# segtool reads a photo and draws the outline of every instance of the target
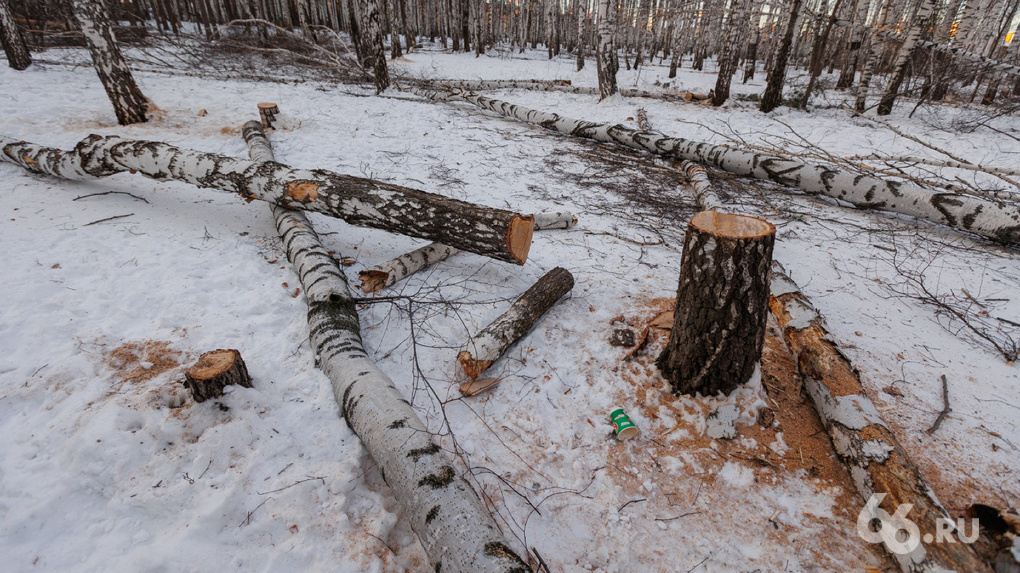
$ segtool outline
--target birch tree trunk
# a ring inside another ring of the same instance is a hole
[[[904,573],[924,571],[965,571],[979,573],[990,573],[990,569],[976,554],[971,546],[960,541],[953,525],[943,527],[938,520],[950,520],[949,514],[936,498],[930,486],[883,420],[862,386],[859,375],[825,330],[823,319],[777,263],[774,267],[769,307],[783,331],[784,338],[797,357],[804,387],[832,441],[836,454],[846,464],[860,497],[867,502],[876,494],[884,495],[879,506],[885,510],[882,527],[900,528],[900,522],[885,523],[903,503],[913,505],[907,517],[916,524],[917,546],[911,551],[891,553]],[[940,534],[950,537],[946,541]]]
[[[760,111],[767,113],[773,110],[781,104],[783,88],[785,83],[787,62],[789,58],[792,42],[797,29],[801,7],[803,0],[791,0],[787,22],[775,59],[774,64],[770,72],[766,89],[761,100]]]
[[[879,56],[879,48],[877,38],[871,38],[870,40],[864,67],[861,72],[856,95],[855,106],[856,113],[864,113],[866,108],[867,94],[870,83],[870,79],[872,75]],[[881,30],[887,20],[890,7],[892,0],[886,0],[881,16],[876,26],[876,30]]]
[[[387,67],[383,38],[379,0],[357,0],[358,6],[360,40],[364,56],[363,65],[372,72],[377,94],[383,91],[390,85],[390,80]]]
[[[605,99],[612,96],[618,92],[616,76],[619,66],[614,37],[615,33],[615,0],[598,0],[598,21],[597,25],[598,35],[597,53],[596,54],[600,95],[600,99]]]
[[[1020,210],[1017,206],[963,194],[935,192],[907,182],[895,182],[847,172],[837,168],[749,152],[725,146],[666,136],[660,133],[633,130],[622,125],[582,121],[532,109],[468,92],[455,91],[441,92],[418,90],[419,94],[436,101],[460,101],[557,132],[607,143],[614,143],[664,156],[685,159],[716,167],[724,171],[771,181],[810,193],[821,194],[849,203],[858,208],[882,210],[916,217],[980,235],[1004,243],[1020,243]]]
[[[499,260],[523,264],[530,248],[534,217],[479,206],[429,193],[376,181],[319,170],[294,169],[274,162],[258,163],[225,156],[180,149],[161,142],[135,141],[91,135],[69,152],[0,137],[0,158],[32,171],[66,179],[87,180],[129,171],[160,180],[179,180],[198,186],[236,193],[248,199],[258,199],[308,211],[315,211],[343,219],[349,223],[437,241]]]
[[[574,0],[577,21],[576,58],[576,65],[577,71],[581,71],[584,67],[585,61],[585,26],[587,14],[587,4],[588,0]]]
[[[769,275],[775,238],[775,227],[762,219],[703,210],[692,218],[685,233],[673,327],[667,345],[656,362],[664,377],[670,381],[674,393],[713,395],[721,392],[727,395],[750,379],[761,357],[768,311]]]
[[[9,0],[0,0],[0,43],[6,55],[10,67],[19,71],[26,69],[31,63],[31,57],[23,36],[14,19],[9,4]]]
[[[81,28],[96,71],[115,110],[120,125],[128,125],[146,121],[147,102],[134,80],[115,39],[103,0],[72,0],[73,13]]]
[[[910,27],[897,55],[891,76],[890,82],[877,108],[877,114],[881,116],[890,114],[900,87],[906,74],[908,64],[912,57],[921,35],[926,29],[935,8],[935,0],[923,0],[911,22]]]
[[[739,48],[748,25],[746,9],[749,0],[733,0],[732,9],[727,24],[726,36],[722,45],[722,50],[718,55],[719,69],[712,102],[713,106],[720,106],[729,98],[731,82],[739,59]]]
[[[832,10],[831,16],[826,14],[824,27],[812,47],[809,70],[810,76],[803,98],[800,104],[801,109],[806,109],[817,78],[820,76],[824,66],[823,60],[831,31],[836,20],[843,0],[836,0]]]
[[[508,545],[472,487],[456,473],[449,458],[433,440],[424,423],[386,374],[370,359],[361,339],[359,317],[346,278],[334,259],[323,247],[312,225],[300,212],[276,204],[272,207],[277,229],[304,289],[307,302],[310,337],[320,367],[329,379],[342,415],[379,466],[384,480],[392,491],[436,571],[453,572],[530,573],[530,569]],[[243,129],[252,160],[258,162],[273,160],[271,148],[258,122],[248,122]]]

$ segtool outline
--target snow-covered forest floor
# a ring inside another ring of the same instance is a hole
[[[272,100],[281,106],[281,128],[269,134],[280,162],[365,176],[520,212],[571,210],[581,221],[574,230],[537,232],[528,262],[521,268],[462,253],[363,302],[361,316],[366,347],[444,441],[521,554],[535,547],[553,571],[830,571],[892,566],[889,560],[855,533],[861,505],[797,382],[796,367],[780,338],[770,335],[761,376],[728,398],[673,397],[653,364],[666,333],[656,333],[634,361],[623,362],[628,349],[608,345],[611,330],[629,325],[639,332],[675,295],[683,229],[696,208],[676,171],[639,153],[560,136],[461,104],[434,104],[405,93],[312,81],[278,83],[177,76],[138,71],[135,80],[160,109],[149,123],[120,128],[92,68],[42,64],[20,73],[0,66],[0,134],[67,149],[89,133],[114,134],[247,158],[238,127],[256,116],[255,103]],[[0,550],[5,571],[255,570],[423,571],[428,562],[366,451],[341,418],[328,381],[312,362],[304,302],[265,205],[179,183],[164,183],[126,174],[88,183],[57,181],[0,163],[0,241],[4,255],[0,292]],[[954,516],[975,501],[1003,508],[1020,504],[1020,376],[1006,358],[1020,343],[1020,252],[915,220],[863,212],[752,181],[722,177],[713,180],[737,212],[763,215],[778,226],[775,255],[827,319],[832,336],[855,365],[876,405]],[[595,97],[519,90],[495,92],[494,97],[567,116],[633,125],[638,107],[646,108],[652,127],[668,134],[719,143],[739,139],[797,154],[816,148],[838,155],[939,155],[839,106],[845,95],[828,90],[811,113],[783,107],[767,116],[741,101],[722,108],[623,98],[598,104]],[[490,373],[503,381],[488,394],[462,399],[457,349],[543,274],[557,265],[572,271],[577,285]],[[913,107],[905,99],[888,120],[897,129],[977,163],[1016,167],[1020,154],[1020,119],[951,105]],[[574,85],[596,86],[594,62],[578,73],[569,55],[549,61],[542,53],[474,55],[415,50],[392,68],[407,75],[449,79],[570,79]],[[417,247],[419,241],[314,215],[312,220],[355,284],[358,271]],[[203,351],[237,347],[245,358],[255,388],[234,388],[219,402],[177,404],[183,372]],[[708,92],[716,73],[683,68],[675,81],[658,62],[636,73],[620,70],[620,86]],[[708,438],[705,416],[726,403],[742,410],[736,439]],[[621,404],[643,432],[633,442],[616,442],[606,415]],[[943,407],[941,376],[946,375],[952,412],[935,434],[926,433]],[[943,176],[1007,188],[992,177],[944,169]],[[84,51],[54,49],[43,58],[86,62]],[[733,87],[736,94],[761,93],[764,73]]]

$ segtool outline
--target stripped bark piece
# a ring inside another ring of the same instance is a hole
[[[392,285],[429,266],[446,259],[460,251],[448,245],[432,243],[360,272],[359,276],[361,280],[359,287],[365,293],[375,292]],[[534,213],[534,230],[557,229],[568,229],[577,224],[577,217],[568,212]]]
[[[501,380],[500,378],[485,378],[470,381],[460,385],[459,390],[464,396],[471,397],[486,391],[496,386]]]
[[[633,130],[622,125],[583,121],[535,110],[468,92],[458,91],[439,92],[418,90],[417,94],[435,101],[460,101],[522,121],[565,134],[633,148],[664,156],[690,160],[728,172],[771,181],[810,193],[826,195],[849,203],[860,209],[874,209],[909,215],[980,235],[1004,243],[1020,243],[1020,207],[1009,204],[963,194],[935,192],[911,183],[890,181],[856,174],[836,168],[744,151],[726,146],[667,136],[657,132]]]
[[[523,264],[530,249],[533,224],[531,216],[476,205],[426,192],[372,180],[320,170],[295,169],[275,162],[260,163],[175,147],[161,142],[137,141],[91,135],[70,151],[62,151],[0,136],[0,158],[32,171],[67,179],[84,180],[130,171],[160,180],[174,179],[199,186],[237,193],[248,199],[258,199],[308,211],[315,211],[343,219],[349,223],[436,241],[499,260]]]
[[[378,465],[411,527],[416,534],[435,570],[447,572],[530,573],[530,569],[509,546],[470,485],[454,471],[449,457],[433,440],[424,423],[386,374],[369,358],[362,342],[357,308],[345,278],[334,259],[322,246],[314,229],[302,212],[273,205],[277,229],[307,294],[319,291],[322,284],[334,284],[333,292],[325,298],[307,298],[310,338],[320,367],[329,379],[342,415]],[[272,159],[271,149],[259,122],[248,122],[244,131],[252,160]]]
[[[234,349],[220,349],[202,354],[196,364],[189,368],[185,375],[185,385],[191,392],[196,402],[202,402],[208,399],[222,396],[224,387],[228,385],[238,385],[248,388],[252,388],[251,380],[245,364],[239,352]]]
[[[458,360],[469,378],[475,379],[498,359],[517,341],[529,332],[537,322],[556,302],[570,291],[574,284],[573,276],[565,269],[557,267],[546,274],[513,303],[508,310],[470,340],[458,355]]]
[[[919,527],[920,542],[911,554],[892,554],[905,573],[946,569],[973,572],[991,572],[970,546],[951,535],[953,542],[930,543],[923,539],[939,539],[939,520],[951,518],[917,468],[897,440],[864,390],[857,372],[829,336],[822,318],[778,263],[774,263],[770,307],[782,329],[785,340],[797,357],[804,386],[832,440],[835,452],[847,466],[858,492],[866,502],[875,494],[886,494],[879,506],[892,516],[901,504],[914,505],[907,517]]]
[[[750,379],[761,357],[768,311],[769,275],[775,238],[775,226],[762,219],[713,211],[702,211],[692,218],[685,233],[673,327],[667,344],[657,361],[658,366],[676,394],[702,395],[729,394]]]

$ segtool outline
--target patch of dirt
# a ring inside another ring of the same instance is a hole
[[[170,342],[149,340],[126,342],[105,354],[104,363],[115,371],[121,383],[136,383],[150,380],[164,373],[181,365],[183,354],[172,346]]]

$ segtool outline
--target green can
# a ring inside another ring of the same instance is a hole
[[[628,440],[636,436],[639,432],[639,430],[624,411],[622,407],[614,407],[610,414],[610,418],[614,426],[614,432],[617,439],[623,441]]]

